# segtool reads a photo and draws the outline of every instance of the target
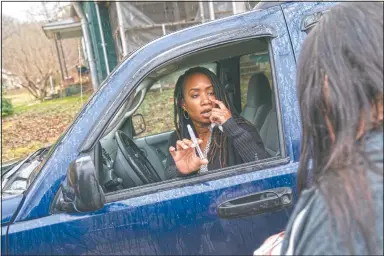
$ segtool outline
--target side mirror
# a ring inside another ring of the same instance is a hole
[[[141,134],[146,130],[146,126],[143,115],[141,114],[136,114],[132,117],[133,129],[133,135],[136,136],[140,135]]]
[[[104,208],[105,198],[102,188],[99,184],[94,164],[90,156],[84,156],[73,161],[70,165],[67,174],[67,182],[68,186],[62,186],[63,198],[59,202],[58,206],[59,210],[86,212],[98,210]]]

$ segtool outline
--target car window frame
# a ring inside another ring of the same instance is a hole
[[[173,189],[184,186],[199,184],[213,180],[223,179],[224,178],[239,174],[244,174],[289,164],[291,160],[287,154],[285,146],[284,125],[280,103],[279,92],[278,94],[279,89],[277,85],[277,81],[273,50],[271,42],[272,37],[259,36],[252,39],[262,38],[266,38],[268,43],[268,52],[271,68],[272,80],[274,88],[273,92],[275,99],[279,139],[280,156],[272,157],[257,161],[249,162],[233,166],[222,168],[208,172],[202,173],[187,177],[180,177],[169,180],[162,181],[120,190],[106,193],[105,194],[106,203],[109,203],[155,193],[161,191]]]
[[[196,42],[178,46],[178,48],[187,48],[187,50],[156,65],[152,63],[160,62],[157,59],[153,60],[146,69],[147,70],[143,71],[144,67],[134,73],[135,78],[140,72],[144,73],[140,77],[130,89],[128,93],[124,94],[120,92],[117,98],[111,103],[112,109],[107,109],[108,114],[101,117],[99,122],[93,127],[91,131],[79,148],[79,153],[85,153],[90,151],[105,133],[106,129],[117,112],[145,78],[152,72],[157,69],[160,69],[178,59],[197,52],[228,44],[235,43],[240,41],[249,40],[260,38],[272,38],[276,37],[274,30],[270,27],[263,25],[263,32],[258,34],[246,35],[242,35],[242,37],[232,37],[233,33],[228,33],[227,38],[223,39],[223,35],[219,36],[215,35],[197,40],[203,42],[210,42],[205,45],[199,42],[200,49],[193,48],[191,45],[197,44]],[[170,54],[169,50],[156,58],[160,58],[164,55]],[[180,49],[172,49],[172,52],[178,53]],[[218,42],[214,41],[216,40],[221,40]],[[192,47],[189,51],[188,47]]]
[[[105,193],[105,204],[114,202],[156,193],[177,188],[199,184],[210,181],[222,179],[236,175],[250,173],[289,164],[291,161],[290,157],[280,158],[282,157],[274,157],[272,158],[265,159],[255,162],[251,162],[229,167],[219,169],[204,173],[200,173],[189,177],[180,177],[169,180],[148,184],[130,188],[112,192]]]

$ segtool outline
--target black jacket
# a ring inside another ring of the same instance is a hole
[[[265,149],[261,138],[256,128],[252,125],[241,118],[234,118],[232,117],[223,124],[223,133],[228,139],[227,153],[228,165],[226,166],[231,166],[263,159],[269,157],[269,155]],[[169,153],[167,160],[166,178],[169,179],[183,175],[177,171],[175,164],[171,155]],[[219,153],[217,153],[209,163],[208,166],[208,170],[213,170],[221,168]],[[177,137],[176,132],[173,132],[169,140],[169,146],[176,146]],[[190,139],[189,134],[184,132],[182,137],[185,138]],[[214,129],[219,129],[215,127]]]
[[[329,213],[325,199],[319,191],[314,186],[302,192],[299,200],[291,216],[285,233],[280,255],[347,255],[351,254],[344,244],[342,239],[345,234],[340,233],[336,227],[334,217]],[[367,175],[372,196],[376,225],[376,229],[372,231],[373,235],[368,239],[372,239],[380,256],[383,255],[383,157],[383,127],[377,131],[372,132],[364,138],[366,147],[365,150],[371,161],[382,173],[371,170],[368,170]],[[367,246],[364,242],[363,237],[356,221],[352,220],[353,226],[353,254],[360,255],[364,255],[368,254]],[[293,225],[297,219],[296,225]]]

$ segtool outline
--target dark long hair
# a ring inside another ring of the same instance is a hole
[[[364,118],[366,132],[382,125],[382,120],[377,123],[372,122],[372,113],[375,113],[377,105],[383,104],[383,3],[363,2],[365,3],[350,2],[338,4],[323,16],[304,41],[298,65],[297,85],[301,112],[302,128],[301,155],[298,176],[298,187],[300,192],[307,186],[306,182],[309,177],[325,199],[330,215],[335,218],[336,226],[344,237],[344,241],[348,249],[352,251],[353,234],[361,232],[370,254],[375,253],[376,248],[374,243],[375,219],[370,188],[366,171],[374,167],[364,152],[364,139],[357,142],[358,132],[361,127],[361,119]],[[312,176],[308,177],[308,166],[312,159]],[[332,134],[327,128],[327,123],[333,130]],[[376,172],[383,175],[383,171],[377,168]],[[359,230],[353,229],[355,224]]]
[[[174,123],[178,139],[182,139],[186,129],[186,125],[189,124],[193,127],[191,120],[184,118],[184,111],[181,106],[184,95],[184,90],[185,82],[190,75],[199,74],[203,74],[207,76],[210,80],[212,84],[216,99],[223,102],[232,113],[232,116],[236,119],[240,118],[235,111],[233,106],[229,100],[222,84],[217,76],[213,72],[206,68],[202,67],[195,67],[188,70],[182,75],[181,75],[177,81],[174,93]],[[227,145],[228,141],[226,137],[219,130],[215,128],[212,134],[212,142],[211,147],[208,153],[208,160],[211,161],[214,156],[219,153],[220,161],[219,159],[221,168],[225,167],[228,163],[227,154]]]

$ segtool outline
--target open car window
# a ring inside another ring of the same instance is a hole
[[[279,110],[276,106],[276,96],[269,47],[269,40],[265,38],[255,38],[219,46],[182,57],[151,72],[137,87],[131,94],[110,125],[110,133],[101,140],[102,163],[107,163],[100,174],[100,180],[106,192],[113,192],[152,183],[168,180],[167,169],[167,159],[169,155],[169,140],[175,128],[174,119],[174,91],[177,80],[189,68],[200,66],[207,68],[217,75],[221,82],[231,104],[237,108],[238,113],[256,128],[271,159],[278,157],[284,157],[285,153],[280,150],[283,138],[281,124],[277,114]],[[105,184],[120,184],[113,187],[105,187]],[[144,168],[149,163],[153,168]],[[140,164],[136,162],[138,158],[142,159]]]

